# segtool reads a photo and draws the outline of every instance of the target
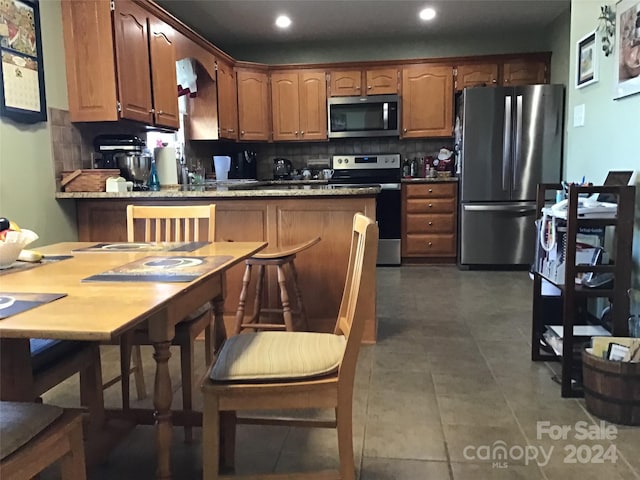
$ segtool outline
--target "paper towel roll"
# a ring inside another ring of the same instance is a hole
[[[161,186],[178,185],[178,180],[177,168],[176,149],[173,147],[162,147],[154,149],[154,154],[159,181]]]

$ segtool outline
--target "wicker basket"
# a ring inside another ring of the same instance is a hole
[[[106,180],[111,177],[116,177],[120,175],[119,169],[85,169],[81,170],[69,171],[62,172],[62,177],[61,186],[64,187],[65,192],[102,192],[106,191]]]
[[[593,355],[584,350],[582,354],[583,376],[583,384],[586,406],[589,412],[598,417],[614,423],[629,425],[640,425],[640,363],[623,362],[606,360]]]

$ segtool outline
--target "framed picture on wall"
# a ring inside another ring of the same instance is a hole
[[[599,48],[598,45],[598,39],[595,29],[577,42],[576,55],[576,88],[581,88],[592,84],[598,81],[599,68],[598,63]]]
[[[38,0],[1,0],[0,5],[0,54],[1,58],[0,79],[0,115],[5,116],[22,123],[35,123],[47,120],[44,79],[44,68],[42,58],[42,46],[40,30],[40,20]]]
[[[617,99],[640,92],[640,0],[622,0],[616,6],[616,23],[614,77],[614,98]]]

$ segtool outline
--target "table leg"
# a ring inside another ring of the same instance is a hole
[[[0,399],[7,401],[25,401],[30,402],[34,401],[36,395],[34,391],[34,382],[31,364],[30,347],[29,339],[0,338]]]
[[[156,362],[156,371],[154,389],[154,405],[155,411],[154,415],[156,422],[157,462],[156,479],[167,480],[171,478],[170,455],[170,450],[172,433],[171,410],[170,411],[173,395],[169,370],[168,361],[171,356],[170,349],[171,342],[159,342],[153,344],[154,349],[154,353],[153,357]]]

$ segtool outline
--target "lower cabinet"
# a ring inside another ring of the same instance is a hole
[[[409,262],[422,260],[452,263],[456,261],[457,243],[457,182],[445,182],[441,183],[402,183],[402,258]]]

